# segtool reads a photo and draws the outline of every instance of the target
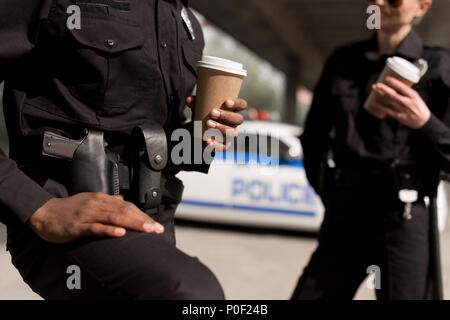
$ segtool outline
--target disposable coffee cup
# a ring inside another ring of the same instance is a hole
[[[195,109],[193,119],[196,121],[202,121],[203,125],[203,131],[206,130],[205,122],[212,109],[216,108],[220,109],[228,98],[238,98],[243,80],[247,75],[247,72],[240,63],[216,57],[209,56],[205,56],[202,61],[198,61],[198,74],[196,100]],[[195,138],[203,138],[197,135],[201,133],[195,133]]]
[[[386,65],[378,79],[377,82],[379,82],[387,84],[386,79],[388,77],[392,77],[400,81],[410,87],[419,82],[422,76],[426,71],[427,67],[426,62],[422,60],[422,67],[420,68],[414,64],[400,57],[392,57],[387,59]],[[372,107],[373,102],[376,101],[382,104],[382,105],[386,105],[383,98],[382,98],[374,92],[372,91],[364,104],[364,108],[371,114],[376,117],[383,120],[386,116],[385,112],[380,112]]]

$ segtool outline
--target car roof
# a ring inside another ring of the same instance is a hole
[[[299,138],[303,131],[301,127],[289,124],[277,122],[261,121],[246,121],[238,127],[238,132],[246,134],[253,132],[270,136],[276,137],[286,145],[290,148],[293,148],[292,151],[293,154],[302,154],[302,150]]]
[[[287,135],[300,136],[303,131],[301,127],[289,124],[279,122],[261,121],[246,121],[238,127],[238,131],[244,131],[248,130],[255,131],[259,133],[273,133],[278,131],[281,136]]]

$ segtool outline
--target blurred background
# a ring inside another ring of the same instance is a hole
[[[280,145],[287,150],[280,156],[286,165],[277,171],[261,174],[260,169],[230,164],[216,160],[209,176],[181,173],[186,185],[186,192],[179,210],[177,236],[178,246],[189,254],[197,256],[216,273],[229,299],[288,299],[302,270],[317,244],[316,236],[323,214],[323,208],[306,181],[301,163],[301,150],[298,139],[313,96],[313,90],[326,58],[334,48],[352,41],[367,39],[372,34],[366,27],[366,0],[214,0],[189,0],[203,27],[206,42],[205,55],[218,56],[241,62],[248,71],[240,96],[250,102],[246,118],[255,122],[245,124],[245,128],[253,130],[259,138],[271,130],[280,132]],[[429,44],[450,47],[449,20],[450,0],[435,0],[430,12],[416,29],[420,36]],[[0,299],[39,299],[21,280],[20,276],[11,264],[9,255],[4,249],[4,228],[0,232]],[[440,196],[440,226],[442,231],[441,250],[448,250],[450,237],[447,226],[448,192],[443,186]],[[450,258],[442,254],[446,297],[450,297]],[[363,282],[356,299],[374,299],[374,293]],[[0,146],[7,151],[7,138],[3,122],[0,122]],[[213,181],[225,181],[220,185],[205,191],[204,185],[213,185]]]
[[[275,121],[281,119],[286,122],[302,126],[311,101],[311,93],[320,74],[325,59],[337,47],[351,42],[369,38],[372,32],[366,28],[367,14],[367,1],[361,0],[279,0],[275,1],[259,0],[216,0],[212,6],[209,0],[193,0],[189,3],[200,15],[206,39],[205,54],[227,57],[244,63],[249,72],[241,92],[242,97],[248,99],[251,109],[268,111]],[[415,29],[427,44],[450,47],[450,37],[448,37],[450,4],[449,0],[436,0],[425,18]]]

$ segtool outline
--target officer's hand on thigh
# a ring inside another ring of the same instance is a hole
[[[224,103],[220,109],[216,108],[212,109],[206,121],[206,126],[211,129],[216,129],[220,131],[224,137],[233,137],[237,136],[237,132],[236,127],[243,123],[244,119],[242,114],[238,113],[247,109],[247,103],[245,100],[237,98],[229,98]],[[227,147],[226,140],[223,144],[213,139],[208,139],[207,144],[214,144],[216,150],[221,151],[226,151]],[[187,98],[187,104],[191,109],[195,108],[195,96],[191,96]]]
[[[81,193],[79,194],[65,198],[54,198],[50,200],[33,214],[27,222],[34,232],[44,240],[55,243],[66,243],[83,237],[90,236],[123,237],[128,229],[142,232],[153,233],[164,233],[164,227],[156,222],[138,208],[133,204],[123,200],[122,196],[112,196],[102,193]]]

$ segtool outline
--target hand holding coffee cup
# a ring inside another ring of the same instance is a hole
[[[387,58],[386,65],[377,82],[384,85],[389,86],[390,82],[386,79],[392,78],[403,84],[402,88],[405,89],[405,87],[409,88],[413,91],[411,87],[419,82],[421,78],[427,69],[426,63],[422,63],[422,68],[421,68],[402,58],[398,57]],[[380,119],[384,119],[388,113],[385,109],[390,105],[386,99],[386,94],[382,95],[376,91],[372,91],[364,104],[364,108],[371,114]],[[381,109],[373,106],[375,105],[384,107]]]
[[[239,93],[243,80],[247,73],[242,64],[221,58],[205,56],[203,60],[198,62],[197,96],[195,99],[195,106],[193,112],[193,121],[202,121],[202,132],[194,132],[194,137],[203,139],[203,133],[208,128],[220,130],[225,137],[226,130],[232,129],[243,122],[242,114],[236,113],[247,109],[247,103],[243,100],[238,98]]]
[[[375,110],[384,113],[400,122],[400,123],[413,129],[418,129],[423,127],[428,122],[431,117],[431,112],[419,93],[395,78],[387,77],[386,80],[387,85],[383,83],[378,83],[373,86],[373,90],[385,101],[385,105],[379,103],[375,101],[372,106]]]

